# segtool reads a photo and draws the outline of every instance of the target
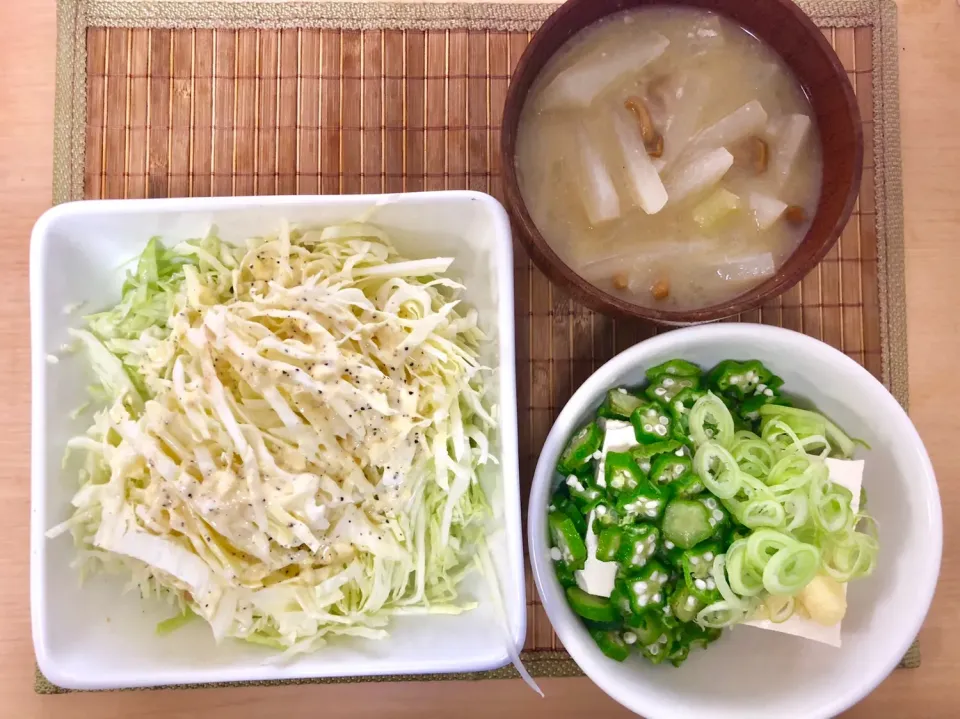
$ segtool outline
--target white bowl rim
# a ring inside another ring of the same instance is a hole
[[[859,683],[823,700],[816,717],[833,717],[850,708],[872,692],[899,663],[921,628],[933,598],[941,563],[943,535],[941,504],[933,467],[922,441],[903,407],[875,377],[846,354],[811,336],[783,328],[751,323],[723,323],[698,325],[670,331],[642,341],[618,354],[597,369],[574,393],[559,414],[545,440],[544,447],[557,442],[564,421],[581,414],[592,396],[611,387],[622,373],[642,362],[644,357],[668,349],[680,340],[711,339],[737,340],[759,346],[766,340],[787,341],[803,347],[802,351],[818,353],[832,363],[841,364],[861,376],[864,382],[880,395],[892,414],[897,414],[905,420],[909,436],[903,438],[916,449],[920,463],[915,481],[931,519],[929,553],[925,555],[923,582],[918,586],[916,612],[906,620],[901,642],[892,649],[887,660],[862,677]],[[556,458],[542,451],[537,462],[528,503],[528,547],[535,584],[545,612],[563,645],[588,677],[612,698],[627,708],[649,719],[670,719],[661,704],[641,705],[603,670],[607,661],[576,617],[561,616],[563,608],[544,600],[546,581],[556,582],[549,559],[546,537],[546,509],[555,471]]]

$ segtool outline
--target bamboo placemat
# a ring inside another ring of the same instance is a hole
[[[54,200],[260,194],[367,193],[469,188],[500,196],[500,117],[510,74],[534,31],[556,5],[465,2],[458,4],[176,1],[172,0],[60,0]],[[863,183],[855,212],[837,245],[817,268],[783,296],[736,319],[788,327],[822,339],[863,364],[906,406],[907,382],[897,67],[896,10],[893,0],[801,0],[800,5],[813,17],[837,52],[857,93],[865,138]],[[575,304],[541,275],[518,244],[515,259],[518,388],[522,482],[529,484],[539,451],[557,413],[580,384],[606,359],[656,332],[651,326],[606,318]],[[557,640],[528,576],[528,632],[523,659],[534,676],[572,676],[581,673]],[[462,675],[310,681],[368,681],[458,678]],[[62,692],[37,672],[37,692]],[[467,678],[516,677],[510,667]],[[919,650],[915,644],[900,666],[919,666]]]

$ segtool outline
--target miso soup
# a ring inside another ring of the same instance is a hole
[[[633,303],[672,310],[695,309],[726,301],[772,276],[802,240],[818,204],[822,174],[821,148],[809,101],[789,69],[774,51],[729,19],[699,9],[652,7],[627,11],[602,20],[574,36],[546,66],[526,99],[518,130],[516,165],[521,192],[536,226],[558,254],[588,281]]]

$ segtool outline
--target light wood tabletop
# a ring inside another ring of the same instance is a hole
[[[627,714],[585,679],[541,681],[547,697],[542,701],[518,681],[413,683],[84,694],[42,697],[34,694],[28,583],[29,463],[29,398],[28,245],[32,223],[50,205],[56,19],[54,0],[10,0],[0,3],[0,28],[5,30],[0,55],[0,233],[0,370],[3,378],[0,411],[0,717],[189,717],[332,716],[342,717],[417,717],[454,714],[460,719],[471,717],[547,715],[554,717],[623,716]],[[911,414],[927,444],[939,478],[945,521],[944,555],[940,586],[921,636],[923,663],[918,670],[897,670],[848,717],[960,717],[960,694],[950,688],[960,676],[960,534],[950,521],[960,513],[959,455],[960,413],[956,408],[960,390],[960,314],[960,282],[955,278],[960,261],[960,9],[956,0],[900,0],[900,62],[903,162],[904,171]]]

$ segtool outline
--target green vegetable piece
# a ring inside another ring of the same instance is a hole
[[[685,582],[679,583],[670,596],[669,603],[672,613],[680,622],[693,622],[698,614],[706,605],[691,593]]]
[[[639,464],[642,460],[650,461],[657,455],[664,453],[671,453],[684,446],[681,442],[671,438],[660,442],[655,442],[648,444],[639,444],[629,450],[630,453]]]
[[[563,475],[570,475],[584,468],[591,459],[594,453],[600,450],[604,434],[596,422],[592,422],[575,433],[562,453],[556,470]]]
[[[570,517],[580,535],[585,536],[587,531],[586,520],[584,515],[572,500],[563,496],[558,493],[551,503],[551,512],[555,508]]]
[[[697,365],[682,359],[673,359],[651,368],[646,371],[646,377],[652,383],[664,375],[676,377],[695,377],[699,378],[703,372]]]
[[[612,503],[605,499],[601,499],[591,506],[591,510],[594,514],[594,519],[593,528],[595,533],[599,535],[604,528],[617,525],[620,517],[618,510]]]
[[[569,568],[565,562],[561,558],[561,560],[553,562],[554,569],[559,582],[565,588],[576,586],[576,582],[574,572]]]
[[[762,386],[761,393],[768,388],[768,383],[774,376],[762,363],[756,360],[749,360],[745,362],[740,362],[733,360],[725,360],[719,364],[708,374],[707,384],[719,394],[740,400],[753,396],[758,387]]]
[[[156,625],[155,632],[158,636],[165,636],[178,630],[198,616],[188,606],[181,613],[160,622]]]
[[[634,614],[640,614],[655,610],[661,611],[664,605],[666,592],[664,588],[670,578],[668,570],[661,564],[655,560],[651,560],[638,572],[627,579],[626,590]]]
[[[687,444],[692,444],[689,435],[689,417],[690,411],[699,399],[707,393],[703,390],[697,389],[686,389],[677,394],[669,404],[668,411],[673,423],[672,434],[674,440]]]
[[[636,636],[636,643],[641,646],[656,643],[665,634],[673,634],[673,629],[665,625],[663,616],[652,612],[647,612],[640,614],[632,614],[625,618],[624,623]]]
[[[698,389],[700,381],[699,377],[674,377],[667,375],[663,375],[649,385],[645,391],[646,396],[652,401],[659,402],[667,405],[677,395],[681,392],[688,389]]]
[[[629,492],[621,493],[617,500],[617,510],[627,522],[638,518],[642,521],[651,521],[659,519],[663,512],[668,498],[664,490],[646,479],[641,479],[636,488]]]
[[[706,649],[709,644],[717,640],[722,634],[722,630],[717,628],[706,628],[694,623],[690,623],[681,627],[678,633],[680,642],[687,645],[692,649],[701,648]]]
[[[621,570],[625,573],[632,573],[645,567],[655,555],[660,541],[660,531],[656,526],[649,524],[637,524],[623,527],[623,534],[616,558],[621,563]]]
[[[792,429],[797,435],[802,440],[815,435],[825,436],[831,447],[831,456],[839,456],[845,458],[851,457],[855,449],[856,443],[838,426],[822,414],[813,411],[771,404],[766,404],[759,411],[764,429],[771,421],[779,421],[784,423]]]
[[[591,635],[603,653],[608,657],[616,661],[623,662],[629,655],[630,649],[620,634],[617,630],[591,629]]]
[[[583,568],[587,554],[586,547],[572,520],[564,512],[554,511],[548,515],[548,526],[553,544],[561,553],[562,560],[571,571]]]
[[[704,492],[705,488],[702,482],[694,472],[689,472],[669,485],[670,490],[674,496],[682,498],[692,498],[697,496]]]
[[[691,549],[686,550],[683,555],[682,566],[685,578],[688,582],[691,578],[707,580],[711,577],[713,564],[716,557],[724,552],[717,542],[709,541],[702,543]]]
[[[605,456],[604,465],[605,484],[612,494],[617,494],[634,490],[642,483],[646,481],[646,476],[629,452],[610,452]]]
[[[730,513],[723,504],[715,496],[708,494],[704,494],[694,498],[706,508],[709,513],[709,521],[713,529],[713,539],[720,540],[727,536],[730,532],[732,525],[732,519]]]
[[[722,596],[716,586],[715,582],[712,577],[702,578],[694,577],[685,573],[684,578],[684,583],[690,595],[696,598],[703,606],[707,606],[722,599]]]
[[[671,436],[674,423],[667,409],[658,403],[653,402],[639,406],[630,417],[633,425],[638,443],[649,444],[663,441]]]
[[[603,492],[598,488],[592,485],[589,479],[572,474],[567,478],[566,482],[570,496],[573,501],[578,507],[582,513],[590,511],[587,508],[591,507],[604,496]]]
[[[689,656],[690,651],[690,647],[689,645],[677,642],[674,645],[670,653],[667,658],[673,666],[679,668]]]
[[[672,542],[677,546],[684,549],[688,549],[709,538],[714,534],[715,526],[710,523],[711,516],[706,506],[702,503],[696,500],[676,498],[667,504],[664,515],[662,528],[664,539]]]
[[[682,571],[682,557],[685,550],[681,547],[677,547],[674,543],[668,540],[664,540],[659,543],[656,557],[677,570]]]
[[[657,642],[647,645],[639,646],[640,653],[649,661],[654,665],[658,665],[667,660],[672,652],[672,644],[670,636],[666,635],[668,640],[664,643]]]
[[[578,587],[567,587],[566,593],[568,602],[575,613],[584,618],[592,621],[605,623],[617,620],[617,611],[607,598],[601,597],[587,593]]]
[[[599,416],[612,419],[628,420],[635,409],[643,403],[643,400],[628,392],[622,388],[616,388],[608,391],[605,399],[598,411]]]
[[[751,423],[760,419],[759,409],[766,404],[773,402],[780,397],[779,392],[771,390],[771,395],[761,394],[746,398],[740,405],[739,410],[741,417]]]
[[[610,602],[624,619],[633,615],[633,611],[627,589],[627,580],[622,577],[616,579],[614,587],[609,598]]]
[[[617,526],[607,526],[602,529],[597,538],[596,558],[601,561],[615,561],[623,539],[623,530]]]
[[[668,454],[660,454],[653,460],[650,472],[650,481],[661,485],[667,485],[677,481],[692,472],[692,458],[680,449],[675,452]]]

